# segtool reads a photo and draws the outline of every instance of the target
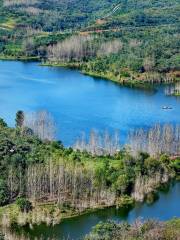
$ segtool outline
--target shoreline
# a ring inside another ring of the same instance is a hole
[[[116,207],[116,204],[108,205],[98,205],[92,208],[87,208],[81,211],[69,208],[65,209],[60,209],[57,204],[51,204],[47,202],[48,203],[40,203],[38,204],[36,203],[31,212],[25,213],[20,212],[20,211],[15,203],[10,204],[2,207],[0,207],[0,226],[3,228],[10,228],[14,226],[19,227],[17,228],[23,227],[27,227],[25,226],[32,227],[38,225],[44,224],[47,226],[54,226],[59,224],[63,222],[64,220],[71,219],[78,217],[95,212],[100,210],[104,210],[110,208]],[[23,223],[24,222],[18,223],[17,219],[18,219],[17,215],[25,217],[28,221]],[[41,218],[41,222],[37,221],[31,222],[32,219],[34,214]],[[11,224],[6,226],[3,222],[3,215],[5,211],[6,220],[7,218],[8,220],[8,224]],[[51,215],[52,209],[57,213],[56,217],[52,216]],[[130,208],[134,208],[134,206],[125,205],[118,208],[125,207]],[[45,211],[46,212],[46,216],[43,220],[43,215]],[[39,212],[41,208],[42,212]],[[13,219],[8,219],[9,217]]]
[[[33,228],[33,226],[44,224],[48,227],[49,226],[55,226],[61,223],[66,220],[71,219],[82,216],[87,214],[94,213],[101,210],[105,210],[109,208],[124,209],[133,210],[136,206],[136,204],[151,204],[155,203],[158,198],[159,193],[169,190],[175,184],[180,182],[180,178],[176,177],[168,182],[160,185],[156,188],[150,194],[152,198],[150,203],[146,197],[143,202],[136,201],[130,196],[126,197],[126,195],[122,195],[122,202],[118,202],[119,199],[116,199],[114,203],[109,205],[108,204],[104,205],[97,205],[91,208],[86,208],[81,211],[77,210],[72,207],[68,207],[62,208],[56,203],[35,202],[34,207],[33,205],[33,210],[27,213],[25,212],[21,212],[16,203],[12,203],[6,206],[0,207],[0,226],[3,228],[10,228],[15,227],[19,228],[24,227],[28,227]],[[23,218],[23,221],[18,222],[19,217]],[[5,225],[4,222],[4,217],[5,219]]]
[[[141,89],[139,90],[155,91],[154,85],[156,84],[151,84],[144,82],[136,80],[134,81],[129,80],[125,80],[125,79],[120,81],[114,77],[113,76],[111,77],[104,74],[99,74],[95,72],[93,72],[85,71],[85,70],[81,68],[80,64],[69,63],[56,63],[58,64],[50,63],[40,63],[40,66],[54,67],[58,68],[62,67],[64,68],[78,70],[81,74],[85,75],[99,79],[102,79],[110,81],[115,83],[121,86],[132,88]]]
[[[21,213],[15,203],[13,203],[6,206],[0,208],[0,228],[3,229],[10,229],[16,232],[18,230],[25,228],[33,229],[37,226],[44,225],[47,227],[52,227],[57,226],[67,220],[72,220],[79,217],[94,213],[101,210],[105,210],[109,208],[113,208],[117,207],[113,204],[114,205],[102,206],[97,206],[93,208],[89,208],[85,209],[82,211],[77,211],[75,210],[71,212],[62,213],[58,216],[55,214],[57,216],[52,217],[51,214],[52,209],[54,209],[54,213],[58,213],[59,209],[57,205],[58,204],[55,204],[51,205],[47,203],[43,205],[43,209],[46,210],[42,213],[38,213],[41,211],[39,211],[40,207],[38,206],[34,208],[33,212],[25,213]],[[4,218],[2,213],[6,208],[6,213]],[[22,218],[23,220],[19,222],[17,220],[18,218]],[[5,217],[7,223],[2,223]],[[134,208],[134,206],[132,207],[126,207],[130,209]],[[34,216],[38,217],[36,218],[38,219],[33,219]],[[44,216],[44,212],[45,214],[47,216]]]
[[[121,77],[121,79],[112,75],[111,72],[107,73],[108,74],[103,74],[95,72],[89,71],[84,70],[82,65],[79,63],[56,63],[46,62],[44,63],[40,63],[40,66],[55,67],[63,67],[65,68],[79,70],[79,72],[85,75],[93,77],[98,79],[99,78],[107,80],[126,87],[139,89],[141,90],[154,91],[156,90],[155,87],[156,84],[161,84],[165,85],[175,83],[179,81],[180,81],[180,78],[178,77],[174,77],[173,80],[172,80],[168,82],[159,81],[155,82],[149,82],[142,80],[138,80],[138,78],[132,79],[134,80],[123,77]],[[162,78],[164,77],[162,73],[154,72],[150,73],[153,74],[160,74],[158,75]],[[141,76],[139,77],[143,76],[143,74],[139,74]],[[136,73],[134,74],[138,74],[139,73]]]
[[[155,86],[157,84],[161,84],[165,85],[178,82],[180,81],[180,78],[174,76],[172,81],[166,82],[161,81],[153,82],[148,82],[141,79],[140,81],[138,78],[129,79],[125,77],[120,76],[122,77],[119,78],[115,76],[110,72],[106,74],[89,71],[86,71],[83,67],[81,63],[60,63],[42,62],[41,58],[37,56],[31,57],[24,56],[20,57],[10,56],[6,56],[0,55],[0,60],[5,61],[25,61],[29,62],[33,61],[38,62],[40,66],[53,67],[62,67],[64,68],[77,70],[81,73],[88,76],[93,77],[98,79],[99,78],[113,82],[122,86],[130,88],[134,88],[147,91],[156,91]],[[160,75],[162,79],[163,75],[164,74],[156,72],[152,72],[152,74],[160,74]],[[141,77],[144,75],[141,73],[133,73]],[[180,95],[175,95],[179,98]],[[170,71],[169,73],[166,74],[170,74]]]

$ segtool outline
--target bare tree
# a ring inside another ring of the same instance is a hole
[[[55,124],[54,120],[52,116],[49,112],[45,111],[37,111],[39,112],[26,113],[25,116],[24,126],[29,128],[32,129],[33,133],[43,140],[48,140],[50,141],[55,139]]]
[[[121,49],[122,51],[123,45],[123,43],[119,40],[121,39],[117,39],[110,41],[101,43],[101,44],[97,52],[97,55],[103,56],[104,55],[108,55],[118,53]]]
[[[138,130],[131,131],[129,135],[129,139],[128,142],[131,148],[132,153],[135,155],[139,152],[141,151],[146,152],[153,156],[159,155],[163,153],[165,153],[169,155],[180,155],[180,127],[179,125],[175,126],[168,124],[166,124],[162,126],[160,125],[156,125],[153,127],[147,130],[140,129]]]
[[[108,131],[106,131],[102,134],[100,134],[96,131],[95,130],[91,130],[89,138],[88,137],[86,142],[86,139],[85,134],[82,134],[82,137],[78,139],[75,143],[73,147],[75,150],[86,151],[93,155],[99,156],[102,155],[113,155],[119,151],[121,149],[120,144],[119,132],[117,131],[112,135],[109,134]]]
[[[143,66],[144,66],[145,71],[150,72],[154,70],[155,65],[155,61],[154,57],[146,57],[144,60]]]
[[[94,54],[94,49],[93,49],[91,41],[95,38],[94,37],[89,35],[85,36],[80,35],[76,35],[69,38],[68,38],[61,42],[58,42],[57,44],[49,46],[48,49],[47,53],[48,57],[51,61],[57,61],[68,62],[73,60],[75,61],[79,61],[83,59],[84,57],[89,56],[93,56]]]

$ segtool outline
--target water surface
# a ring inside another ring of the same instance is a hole
[[[72,144],[77,137],[83,132],[89,133],[92,128],[99,130],[110,130],[108,131],[120,130],[122,139],[124,140],[128,131],[131,129],[143,127],[149,127],[157,123],[165,123],[180,124],[180,101],[178,98],[165,96],[163,86],[157,87],[157,91],[151,92],[127,88],[106,80],[90,77],[83,75],[77,71],[61,68],[42,67],[35,63],[28,63],[12,61],[0,61],[0,117],[4,118],[10,126],[14,126],[15,113],[19,110],[30,111],[35,111],[45,109],[49,111],[54,117],[57,124],[57,136],[67,145]],[[39,238],[43,233],[43,239],[55,236],[58,240],[68,236],[72,239],[77,239],[89,232],[92,227],[100,221],[105,221],[109,219],[119,221],[126,220],[131,222],[138,217],[146,218],[156,218],[160,220],[167,220],[175,216],[180,218],[180,183],[178,183],[167,193],[161,193],[158,201],[151,206],[144,204],[137,205],[133,210],[129,211],[125,209],[116,210],[115,208],[110,208],[63,221],[62,223],[54,227],[36,226],[34,230],[26,229],[27,232],[31,234],[32,239]],[[163,110],[161,106],[171,106],[171,110]]]
[[[180,99],[173,97],[168,97],[164,95],[164,87],[158,87],[158,92],[150,92],[123,87],[110,81],[86,76],[77,71],[61,68],[42,67],[33,62],[29,63],[13,61],[0,61],[0,116],[6,120],[10,126],[14,125],[15,112],[19,110],[30,111],[35,111],[45,109],[49,111],[54,117],[57,124],[57,137],[62,140],[65,145],[71,145],[78,136],[83,132],[89,133],[92,128],[103,131],[107,130],[111,132],[115,130],[120,130],[121,138],[123,141],[127,133],[130,129],[142,127],[149,127],[157,123],[180,123]],[[173,107],[173,110],[162,110],[163,105]]]

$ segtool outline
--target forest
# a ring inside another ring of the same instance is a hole
[[[30,59],[39,60],[45,64],[56,66],[62,66],[77,67],[83,72],[90,75],[107,78],[117,82],[129,84],[133,85],[138,83],[143,84],[158,82],[170,82],[179,80],[180,72],[180,55],[179,51],[180,47],[179,27],[180,21],[180,5],[178,0],[168,1],[148,1],[124,0],[119,3],[119,1],[85,1],[77,0],[55,1],[49,0],[45,3],[40,0],[31,1],[25,0],[0,0],[0,55],[1,59],[22,59],[26,60]]]
[[[60,221],[63,216],[77,214],[93,208],[112,206],[116,205],[118,207],[127,206],[132,207],[135,201],[146,201],[152,203],[157,196],[157,191],[159,187],[167,184],[173,180],[179,177],[180,169],[180,160],[179,156],[180,150],[180,126],[173,127],[172,125],[156,126],[145,133],[142,130],[131,132],[129,138],[130,138],[129,145],[120,146],[117,133],[111,136],[107,132],[101,136],[92,131],[88,141],[87,142],[80,138],[73,147],[65,148],[61,142],[55,140],[54,135],[54,123],[52,117],[48,112],[44,111],[28,114],[18,110],[15,121],[16,123],[16,128],[9,128],[2,118],[0,121],[0,169],[1,173],[0,182],[0,205],[3,206],[0,210],[0,224],[4,226],[8,226],[15,223],[22,225],[44,222],[48,224],[54,224]],[[136,139],[143,136],[144,144]],[[163,136],[163,141],[158,140]]]

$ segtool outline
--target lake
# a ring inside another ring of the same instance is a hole
[[[53,227],[48,227],[44,225],[36,226],[35,225],[34,229],[25,228],[24,231],[19,231],[28,235],[30,234],[31,239],[40,239],[40,236],[43,236],[43,239],[52,239],[53,237],[57,240],[61,240],[65,238],[76,240],[80,239],[84,235],[88,234],[93,226],[94,226],[101,221],[113,220],[118,221],[127,221],[131,223],[136,219],[139,218],[143,220],[151,218],[156,219],[163,221],[169,220],[174,217],[180,217],[180,206],[179,202],[180,198],[180,182],[176,183],[177,184],[172,184],[169,190],[164,191],[159,193],[159,199],[154,203],[150,205],[146,204],[136,204],[135,208],[131,210],[125,209],[108,208],[103,210],[98,210],[93,213],[89,213],[84,215],[62,221],[60,224]]]
[[[62,140],[65,145],[72,145],[77,137],[84,132],[88,135],[91,129],[113,132],[115,130],[120,130],[121,139],[124,143],[129,130],[142,127],[146,128],[158,123],[171,123],[173,124],[180,123],[180,99],[173,97],[167,97],[164,93],[164,87],[157,85],[157,91],[146,91],[124,87],[110,81],[95,78],[84,75],[77,71],[63,68],[43,67],[34,62],[0,61],[0,117],[4,118],[10,126],[14,126],[14,121],[15,115],[18,110],[22,110],[28,112],[40,110],[48,110],[53,116],[55,120],[57,128],[57,138]],[[171,106],[172,110],[163,110],[161,106]]]
[[[57,128],[57,138],[62,140],[65,145],[72,145],[76,138],[84,132],[88,135],[91,129],[94,129],[102,131],[107,130],[111,132],[119,129],[123,143],[129,131],[136,128],[147,128],[157,123],[162,123],[180,124],[180,98],[164,96],[164,86],[156,86],[156,91],[148,91],[128,88],[119,85],[110,81],[95,78],[84,75],[77,71],[63,68],[43,67],[34,62],[0,61],[0,115],[10,126],[14,126],[15,115],[18,110],[22,110],[26,112],[45,110],[49,111],[53,116],[55,120]],[[47,227],[43,225],[35,226],[34,229],[25,229],[25,233],[30,233],[32,239],[39,238],[43,233],[43,240],[53,236],[58,239],[62,239],[69,236],[72,239],[78,239],[82,236],[90,231],[92,227],[100,221],[105,221],[109,219],[119,221],[125,220],[131,222],[140,216],[144,219],[151,218],[156,218],[160,220],[167,220],[175,216],[180,218],[180,207],[179,203],[180,191],[180,183],[176,183],[168,192],[161,192],[159,200],[152,205],[142,204],[138,204],[133,210],[109,208],[110,209],[100,210],[74,218],[65,220],[55,227]],[[169,106],[173,109],[165,110],[161,109],[164,106]]]

